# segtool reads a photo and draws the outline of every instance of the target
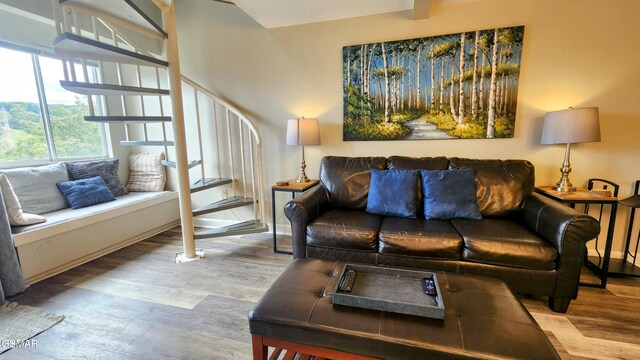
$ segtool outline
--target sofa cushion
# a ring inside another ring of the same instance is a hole
[[[528,160],[483,160],[472,159],[450,158],[450,168],[472,168],[475,173],[477,188],[478,205],[482,216],[501,216],[520,210],[526,199],[532,192],[535,183],[534,172],[534,167]]]
[[[85,179],[97,176],[101,176],[103,178],[112,194],[117,197],[129,194],[121,182],[118,176],[119,159],[107,159],[105,160],[78,162],[67,162],[66,164],[70,179],[75,180]]]
[[[64,163],[60,162],[59,163],[36,167],[30,167],[10,169],[0,171],[0,173],[4,174],[10,182],[24,212],[35,214],[43,214],[63,209],[68,207],[66,200],[56,186],[58,182],[70,180]]]
[[[103,178],[99,176],[95,176],[95,177],[84,179],[68,181],[58,183],[57,186],[65,197],[70,206],[75,210],[93,205],[116,200],[112,193],[109,190]]]
[[[360,251],[377,252],[377,239],[382,217],[374,214],[370,214],[360,211],[337,209],[333,209],[324,213],[308,225],[307,230],[307,244],[312,246]]]
[[[414,170],[381,170],[371,169],[371,181],[366,210],[369,213],[392,216],[415,218],[419,203],[418,190],[419,172]]]
[[[449,162],[448,158],[443,156],[437,157],[417,157],[395,156],[390,156],[387,160],[387,169],[412,170],[447,170]]]
[[[385,217],[382,221],[379,234],[379,252],[383,254],[415,256],[419,257],[430,258],[459,260],[463,243],[462,239],[450,222],[446,220],[436,220],[414,219],[391,217]]]
[[[458,219],[452,220],[452,224],[462,236],[464,241],[464,246],[461,259],[479,263],[520,268],[542,270],[555,270],[558,253],[556,248],[548,242],[518,223],[505,219],[491,218],[493,219],[472,220]]]
[[[321,160],[320,175],[320,180],[328,193],[329,202],[332,207],[351,209],[366,209],[368,192],[370,183],[370,170],[375,169],[382,170],[386,168],[386,158],[382,157],[349,157],[327,156]]]
[[[455,218],[480,219],[481,215],[478,209],[476,193],[476,186],[472,169],[465,169],[441,170],[421,170],[424,205],[424,214],[426,219],[451,219]]]

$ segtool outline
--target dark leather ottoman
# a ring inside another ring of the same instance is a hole
[[[496,358],[559,359],[558,355],[544,333],[524,307],[503,282],[496,279],[442,272],[437,272],[445,308],[445,319],[441,320],[362,309],[332,304],[332,292],[344,263],[333,261],[306,259],[298,259],[289,266],[264,295],[249,315],[250,331],[252,335],[254,359],[267,359],[268,346],[300,353],[304,359],[314,354],[317,358],[382,359],[469,358],[484,359]]]

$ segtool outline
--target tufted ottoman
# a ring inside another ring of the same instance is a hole
[[[252,337],[254,359],[266,360],[268,347],[274,347],[277,353],[288,350],[291,357],[297,352],[301,359],[308,359],[312,354],[318,359],[414,359],[439,358],[475,358],[479,359],[502,358],[559,359],[558,355],[541,329],[519,301],[501,280],[442,272],[437,272],[445,308],[445,319],[441,320],[363,309],[332,304],[332,292],[344,263],[333,261],[306,259],[297,259],[283,273],[263,296],[249,315],[250,330]]]

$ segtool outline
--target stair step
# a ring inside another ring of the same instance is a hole
[[[119,18],[153,31],[157,32],[166,38],[167,34],[162,27],[162,14],[160,9],[155,6],[145,6],[139,1],[126,0],[122,1],[106,1],[84,0],[59,0],[60,5],[74,4],[81,5],[111,16]]]
[[[64,57],[98,60],[136,65],[150,66],[150,65],[168,67],[168,62],[149,56],[141,54],[104,43],[74,34],[68,33],[63,33],[54,39],[54,52],[58,55]]]
[[[168,116],[85,116],[83,120],[91,122],[110,123],[147,123],[166,122],[171,122],[172,118]]]
[[[229,184],[230,184],[234,181],[228,178],[205,178],[204,181],[201,179],[192,184],[190,192],[194,193],[212,188]]]
[[[120,145],[129,147],[136,146],[174,146],[174,142],[172,141],[120,141]]]
[[[164,166],[176,169],[177,167],[176,163],[174,161],[162,160],[161,163]],[[201,164],[203,162],[200,160],[195,160],[188,163],[188,169],[190,169]]]
[[[234,196],[203,206],[193,210],[193,215],[196,216],[222,211],[245,206],[253,205],[254,201],[252,198],[247,198],[240,196]]]
[[[122,95],[169,95],[169,90],[165,89],[150,88],[131,86],[125,86],[110,84],[105,84],[67,81],[61,80],[60,83],[63,88],[69,91],[85,95],[113,95],[117,96]]]
[[[251,220],[249,221],[243,222],[218,228],[199,231],[194,234],[194,239],[201,239],[212,238],[236,235],[265,232],[269,231],[269,227],[265,224],[255,220]]]

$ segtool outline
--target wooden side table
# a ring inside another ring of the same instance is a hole
[[[559,202],[575,207],[575,204],[583,204],[587,206],[591,204],[606,205],[610,205],[610,215],[607,232],[604,255],[602,257],[602,261],[596,264],[587,258],[586,264],[601,280],[600,284],[581,283],[579,285],[606,288],[609,271],[611,251],[614,233],[617,210],[618,200],[616,196],[607,197],[595,196],[590,193],[589,189],[581,188],[577,188],[575,192],[557,192],[553,186],[543,186],[534,188],[534,191]],[[617,185],[614,194],[617,195]],[[591,179],[601,181],[600,179]],[[590,179],[590,185],[593,183]],[[596,244],[596,252],[597,250],[597,242]]]
[[[317,185],[320,181],[317,179],[307,182],[303,183],[299,183],[294,180],[289,181],[288,185],[273,185],[271,195],[272,206],[272,210],[273,246],[273,252],[276,253],[287,254],[292,255],[292,252],[279,250],[277,248],[276,215],[275,196],[276,192],[287,192],[291,193],[291,198],[294,199],[297,193],[302,193]]]

